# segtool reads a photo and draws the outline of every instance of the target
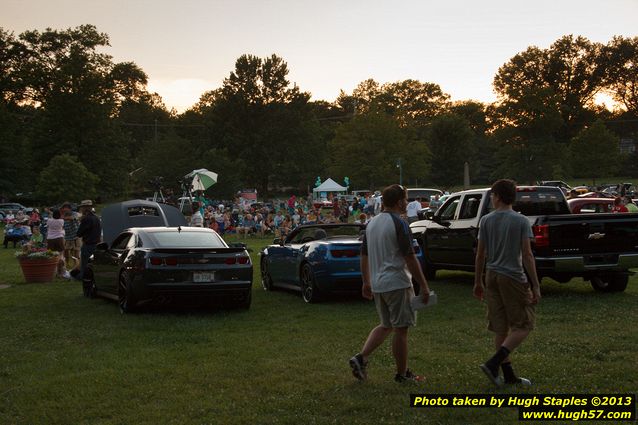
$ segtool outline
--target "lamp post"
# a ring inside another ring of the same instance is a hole
[[[398,184],[402,185],[402,160],[403,159],[399,158],[396,163],[396,167],[399,168],[400,174],[400,183]]]

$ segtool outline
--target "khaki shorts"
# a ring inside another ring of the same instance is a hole
[[[500,335],[506,334],[511,330],[533,330],[535,325],[535,307],[531,302],[532,293],[529,282],[520,282],[507,276],[488,270],[486,274],[486,292],[485,296],[488,308],[488,329]]]
[[[416,313],[412,310],[410,302],[414,294],[414,288],[410,287],[382,293],[373,293],[376,307],[380,320],[382,326],[386,328],[402,328],[416,325]]]
[[[80,237],[72,240],[65,240],[65,250],[80,250],[81,246],[81,241]]]

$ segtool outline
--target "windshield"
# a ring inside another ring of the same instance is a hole
[[[175,230],[173,231],[166,231],[148,232],[149,235],[157,247],[168,248],[223,248],[227,246],[221,238],[216,234],[212,232],[196,232],[180,231]]]

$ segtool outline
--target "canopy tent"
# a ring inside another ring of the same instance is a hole
[[[335,192],[346,192],[347,188],[340,185],[330,178],[328,178],[319,186],[313,189],[313,194],[315,199],[321,196],[320,193]]]

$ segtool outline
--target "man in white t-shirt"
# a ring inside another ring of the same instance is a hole
[[[412,245],[412,237],[407,223],[399,215],[405,213],[407,204],[407,192],[404,187],[396,184],[388,187],[383,191],[383,199],[384,211],[370,220],[367,225],[361,249],[360,266],[363,280],[362,295],[368,299],[374,299],[380,320],[380,324],[371,330],[362,350],[349,360],[353,375],[360,380],[367,380],[367,370],[368,358],[384,341],[393,332],[392,350],[395,360],[397,372],[394,379],[398,382],[418,382],[424,379],[410,371],[407,366],[408,356],[408,328],[416,325],[416,315],[410,305],[413,294],[412,277],[419,283],[423,303],[427,304],[429,297],[429,288]]]
[[[406,207],[408,222],[412,223],[418,220],[418,213],[421,208],[421,198],[417,198],[412,201],[413,202],[408,203],[407,208]]]

